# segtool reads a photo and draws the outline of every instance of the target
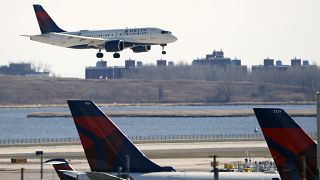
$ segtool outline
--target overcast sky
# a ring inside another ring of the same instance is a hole
[[[221,49],[225,52],[225,56],[231,58],[238,57],[244,65],[262,64],[264,58],[268,57],[283,60],[283,64],[289,64],[291,59],[295,57],[309,60],[319,64],[320,56],[320,0],[160,0],[92,0],[88,1],[70,0],[66,1],[60,0],[33,1],[29,0],[0,0],[0,7],[1,36],[0,51],[0,65],[7,65],[11,62],[31,62],[37,64],[41,63],[50,66],[50,69],[58,75],[66,77],[77,77],[84,78],[85,66],[94,66],[97,60],[95,56],[98,50],[76,50],[48,45],[29,40],[28,38],[19,36],[23,34],[32,35],[41,33],[31,4],[41,4],[58,25],[63,29],[69,31],[75,31],[84,29],[95,30],[119,28],[150,27],[156,27],[172,31],[174,35],[178,37],[178,41],[166,47],[167,55],[161,55],[161,46],[153,46],[150,52],[136,54],[129,50],[122,51],[120,59],[112,59],[112,53],[104,53],[104,59],[108,61],[108,65],[124,65],[124,61],[129,58],[147,63],[154,63],[161,58],[176,62],[183,61],[189,63],[198,57],[202,57],[216,49]]]

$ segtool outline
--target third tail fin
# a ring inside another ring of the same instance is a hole
[[[75,178],[71,176],[69,176],[65,174],[64,175],[64,171],[74,171],[74,170],[71,166],[65,159],[55,158],[56,159],[51,159],[45,162],[45,164],[51,164],[54,168],[58,175],[60,179],[61,180],[74,180]]]
[[[316,144],[304,131],[285,111],[281,109],[271,108],[254,108],[254,111],[259,123],[270,151],[272,155],[282,180],[291,179],[302,180],[305,175],[307,180],[312,180],[316,179],[317,175],[316,154]],[[306,163],[306,172],[303,171],[304,158]]]

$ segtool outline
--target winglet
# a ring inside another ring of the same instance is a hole
[[[130,156],[130,172],[141,173],[168,171],[174,171],[173,167],[161,167],[150,160],[141,152],[136,147],[122,132],[96,105],[96,104],[89,100],[68,100],[68,104],[70,109],[83,147],[91,170],[93,172],[117,172],[120,166],[125,172],[127,166],[126,156]]]
[[[303,159],[307,160],[306,161],[306,174],[307,180],[312,180],[317,179],[316,158],[316,144],[304,131],[284,110],[275,108],[253,108],[258,121],[261,128],[270,151],[272,155],[282,180],[283,179],[303,179],[304,174],[303,169]]]

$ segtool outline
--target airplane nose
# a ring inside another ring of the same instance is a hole
[[[171,39],[173,43],[174,42],[178,40],[178,38],[173,35],[171,35]]]

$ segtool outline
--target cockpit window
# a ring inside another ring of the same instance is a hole
[[[161,31],[161,34],[171,34],[171,32],[169,31]]]

